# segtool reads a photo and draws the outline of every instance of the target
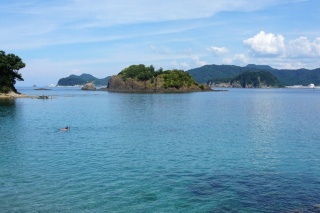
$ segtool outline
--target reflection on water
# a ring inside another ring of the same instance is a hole
[[[16,107],[15,99],[0,99],[0,117],[4,117],[13,116],[15,111],[15,107]]]
[[[0,142],[3,143],[7,141],[12,141],[16,139],[17,131],[19,131],[19,125],[15,125],[20,121],[17,121],[17,104],[15,99],[0,99],[0,122],[1,138]]]

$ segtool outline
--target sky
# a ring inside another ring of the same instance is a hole
[[[17,82],[16,86],[44,86],[57,83],[59,79],[74,74],[88,73],[98,78],[102,78],[117,74],[123,69],[134,64],[152,65],[157,69],[181,69],[186,71],[190,69],[212,64],[226,64],[242,66],[249,64],[269,65],[277,69],[320,68],[320,0],[169,0],[45,0],[0,0],[0,50],[19,56],[26,65],[20,72],[25,80],[21,82]]]

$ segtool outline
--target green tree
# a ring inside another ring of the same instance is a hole
[[[190,87],[191,85],[196,83],[189,74],[185,72],[182,70],[168,70],[164,71],[162,75],[163,75],[164,84],[163,85],[164,88],[173,88],[179,89],[182,87]]]
[[[18,73],[19,69],[24,68],[25,64],[22,62],[21,58],[13,54],[7,54],[3,51],[0,51],[0,92],[5,93],[12,91],[16,93],[18,93],[15,87],[14,86],[16,82],[16,80],[20,81],[24,80],[21,75],[22,74]]]

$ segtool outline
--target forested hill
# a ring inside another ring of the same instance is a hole
[[[320,85],[320,68],[315,69],[311,70],[305,69],[290,70],[286,69],[275,69],[267,65],[258,65],[250,64],[244,67],[232,65],[207,65],[187,71],[197,82],[201,83],[205,83],[211,80],[215,81],[217,80],[229,78],[234,77],[246,71],[251,72],[264,71],[268,71],[274,75],[278,79],[282,85],[286,86],[293,85],[304,85],[306,86],[312,83],[316,85]]]
[[[107,86],[108,82],[110,77],[102,78],[104,79],[99,79],[89,74],[81,74],[80,76],[74,75],[70,75],[69,77],[63,78],[62,78],[58,81],[57,86],[73,86],[82,85],[88,82],[90,82],[96,85],[97,86]]]
[[[234,77],[221,80],[217,81],[210,81],[210,85],[214,87],[224,87],[243,88],[277,88],[282,87],[282,86],[279,80],[273,75],[268,71],[264,71],[252,72],[245,71]]]

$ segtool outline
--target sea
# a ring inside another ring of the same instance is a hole
[[[17,91],[34,96],[48,96],[48,99],[29,98],[7,99],[0,99],[0,212],[179,212],[320,212],[320,89],[230,89],[218,92],[208,92],[153,94],[116,93],[104,91],[83,91],[78,87],[55,87],[50,90],[35,90],[31,87],[20,87]],[[70,127],[68,131],[60,131],[66,126]]]

